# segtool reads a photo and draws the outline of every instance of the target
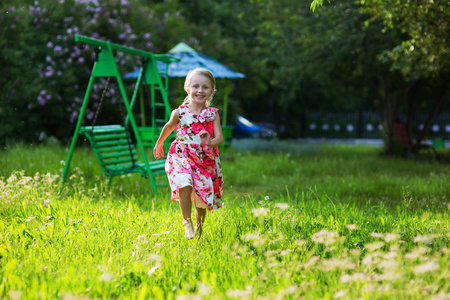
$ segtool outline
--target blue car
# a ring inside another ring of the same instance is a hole
[[[277,134],[272,125],[267,123],[263,123],[259,126],[253,123],[247,119],[239,115],[236,115],[234,125],[233,123],[232,129],[233,135],[232,133],[233,138],[246,138],[250,137],[261,138],[276,138]]]

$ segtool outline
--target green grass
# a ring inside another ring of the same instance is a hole
[[[162,188],[159,196],[153,195],[148,181],[136,175],[115,178],[109,190],[90,149],[81,147],[75,153],[71,168],[70,178],[60,195],[60,176],[67,153],[66,148],[56,145],[27,146],[15,145],[6,147],[0,154],[0,298],[13,299],[201,299],[233,298],[272,299],[444,299],[450,298],[449,247],[449,183],[450,165],[378,156],[379,148],[364,146],[315,146],[298,144],[289,146],[289,152],[251,152],[226,151],[223,155],[234,159],[223,161],[225,189],[225,204],[220,210],[208,213],[203,238],[185,241],[178,204],[170,201],[169,189]]]

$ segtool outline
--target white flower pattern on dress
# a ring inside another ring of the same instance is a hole
[[[187,105],[183,105],[179,107],[179,122],[176,129],[177,135],[176,139],[171,145],[166,162],[165,167],[172,193],[172,201],[179,201],[179,189],[188,186],[193,187],[192,200],[196,207],[206,208],[210,210],[218,208],[222,206],[223,177],[218,147],[210,147],[202,144],[198,133],[205,128],[213,139],[214,134],[214,128],[213,123],[218,109],[210,107],[208,107],[201,111],[199,115],[191,113]]]

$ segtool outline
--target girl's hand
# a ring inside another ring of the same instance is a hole
[[[153,150],[153,154],[156,159],[163,158],[164,156],[164,152],[163,143],[157,143],[154,148]]]
[[[203,129],[204,130],[202,130],[198,133],[201,139],[201,141],[204,145],[209,146],[211,146],[211,139],[210,135],[207,131]]]

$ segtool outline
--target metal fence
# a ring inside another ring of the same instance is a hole
[[[302,126],[302,137],[309,138],[346,138],[369,139],[381,139],[383,136],[383,127],[380,123],[375,112],[357,111],[359,112],[310,112],[303,114],[301,118]],[[450,140],[450,114],[440,114],[433,122],[426,137],[428,139],[435,139]],[[413,139],[420,132],[426,119],[426,115],[418,115],[411,126],[412,135]]]

